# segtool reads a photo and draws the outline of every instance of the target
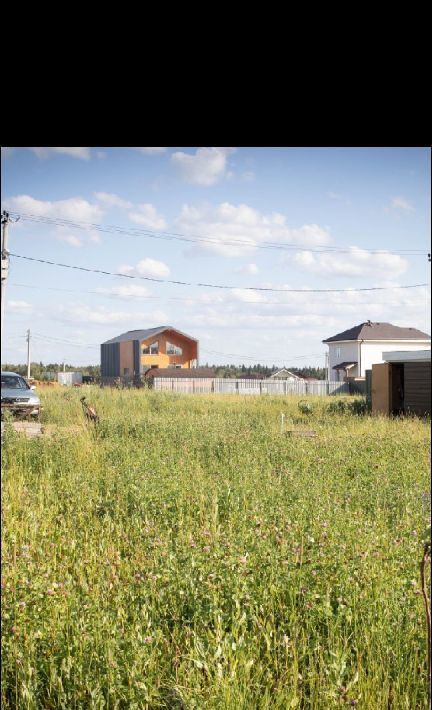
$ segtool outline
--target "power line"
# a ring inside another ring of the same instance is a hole
[[[152,238],[167,241],[179,241],[191,243],[201,243],[216,246],[238,246],[266,249],[294,251],[307,251],[317,253],[341,253],[348,254],[352,252],[350,248],[327,245],[318,245],[308,246],[291,243],[282,243],[266,241],[259,244],[249,239],[237,239],[233,237],[221,240],[215,238],[198,235],[187,235],[177,232],[158,231],[145,228],[124,228],[112,225],[104,225],[84,221],[78,222],[60,218],[53,218],[31,214],[10,212],[23,220],[54,226],[96,231],[109,234],[121,234],[126,236]],[[384,254],[389,254],[409,256],[423,256],[429,253],[425,250],[417,249],[383,250],[366,250],[373,255]]]
[[[93,348],[100,347],[100,344],[87,344],[56,337],[54,336],[48,336],[44,334],[32,332],[32,336],[40,340],[44,340],[49,341],[56,343],[70,345],[80,347],[89,348]]]
[[[159,283],[188,286],[211,288],[226,290],[237,290],[267,292],[279,292],[300,293],[304,294],[311,293],[324,293],[378,291],[398,289],[405,289],[422,287],[428,285],[426,283],[410,285],[387,287],[375,287],[343,289],[280,289],[265,287],[236,286],[204,283],[197,283],[143,276],[118,273],[104,270],[54,262],[27,256],[20,255],[10,252],[10,256],[23,259],[34,262],[92,273],[130,279],[141,280]]]
[[[47,290],[66,293],[79,294],[88,294],[101,296],[110,299],[119,299],[124,301],[133,300],[153,300],[170,301],[190,303],[195,298],[192,296],[183,298],[179,297],[144,295],[140,295],[135,298],[132,293],[130,297],[115,292],[109,293],[102,289],[96,290],[70,289],[26,284],[11,281],[10,285],[25,288],[41,290]],[[281,305],[295,305],[294,301],[241,301],[242,304],[255,306],[266,305],[278,306]],[[335,305],[359,305],[363,306],[368,305],[392,305],[382,301],[365,302],[359,303],[351,303],[347,302],[334,304]],[[213,302],[208,302],[200,301],[199,305],[217,305]]]

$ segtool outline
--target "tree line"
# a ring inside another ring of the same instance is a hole
[[[234,365],[230,364],[222,365],[218,365],[206,363],[204,367],[213,369],[216,377],[225,378],[244,378],[265,379],[281,368],[275,365],[270,367],[265,365],[258,364],[252,365]],[[100,377],[100,366],[96,365],[76,366],[71,364],[53,363],[31,362],[31,375],[35,380],[53,379],[57,379],[57,373],[64,371],[68,372],[72,371],[97,378]],[[325,368],[313,367],[305,367],[301,368],[288,366],[286,369],[301,377],[315,378],[321,380],[325,380]],[[27,376],[27,365],[6,363],[1,366],[3,371],[8,371],[15,372],[23,376]]]

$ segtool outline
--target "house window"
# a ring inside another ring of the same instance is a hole
[[[338,347],[336,349],[336,357],[339,358],[341,357],[341,349],[342,348]]]
[[[166,353],[170,355],[175,355],[180,356],[184,353],[183,352],[182,348],[171,343],[167,342],[166,345]]]
[[[142,346],[142,354],[158,354],[159,350],[158,341],[155,341],[155,342],[148,344]]]

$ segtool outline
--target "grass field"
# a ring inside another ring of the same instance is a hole
[[[268,709],[358,707],[370,710],[427,708],[427,662],[425,612],[419,584],[423,533],[429,518],[429,423],[415,418],[395,420],[328,413],[329,397],[313,401],[313,414],[301,415],[296,398],[172,396],[147,391],[81,390],[41,391],[44,423],[54,425],[49,436],[29,441],[7,430],[3,447],[2,604],[2,708],[139,708]],[[102,419],[97,434],[84,421],[79,398],[84,391]],[[307,440],[280,433],[280,412],[285,413],[287,428],[314,429],[318,437]]]

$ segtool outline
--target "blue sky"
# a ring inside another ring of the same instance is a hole
[[[429,282],[430,267],[425,252],[430,251],[430,150],[421,148],[10,148],[2,149],[2,207],[15,213],[38,216],[39,222],[23,219],[10,226],[9,249],[16,254],[136,276],[234,286],[234,289],[212,289],[98,275],[12,258],[8,283],[2,361],[25,362],[26,355],[25,330],[32,330],[32,359],[43,362],[64,360],[78,364],[99,363],[99,343],[127,330],[162,325],[174,326],[200,340],[201,363],[260,363],[283,365],[325,365],[323,339],[368,319],[419,328],[430,333],[430,286],[403,290],[394,287]],[[390,289],[383,291],[317,294],[246,290],[250,287],[281,289],[358,289],[378,286]],[[140,231],[133,234],[108,233],[89,227],[88,223]],[[203,240],[192,242],[162,239],[168,232]],[[63,219],[85,227],[60,224]]]

